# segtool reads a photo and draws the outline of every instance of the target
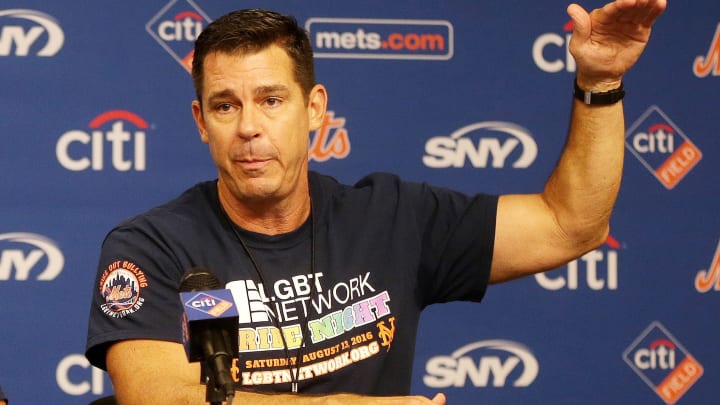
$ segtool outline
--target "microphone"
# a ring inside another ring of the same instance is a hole
[[[212,404],[221,404],[225,399],[229,405],[234,395],[235,385],[230,371],[232,360],[238,352],[237,330],[238,326],[238,313],[230,290],[222,289],[219,279],[207,269],[199,268],[192,268],[183,275],[179,289],[180,298],[184,308],[183,319],[183,341],[189,362],[202,362],[206,381],[206,400]]]

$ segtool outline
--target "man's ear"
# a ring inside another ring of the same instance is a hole
[[[192,101],[192,111],[193,117],[196,123],[202,142],[207,144],[209,141],[203,115],[201,103],[197,100]]]
[[[313,131],[321,127],[326,111],[328,98],[326,89],[323,85],[317,84],[312,89],[308,97],[308,107],[309,129]]]

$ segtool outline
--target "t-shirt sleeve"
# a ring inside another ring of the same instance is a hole
[[[422,295],[422,300],[425,305],[437,303],[462,300],[469,301],[480,301],[484,296],[489,279],[493,253],[498,196],[483,194],[472,196],[443,188],[421,184],[413,187],[419,204],[417,218],[422,233],[421,266],[418,274]]]
[[[149,339],[181,342],[182,338],[181,322],[182,308],[178,294],[179,281],[182,271],[163,239],[153,232],[152,228],[130,224],[112,230],[103,243],[95,282],[93,286],[87,338],[86,355],[92,365],[106,370],[105,358],[107,350],[112,343],[122,340],[133,339]]]

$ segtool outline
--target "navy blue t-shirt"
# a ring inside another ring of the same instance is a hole
[[[107,347],[115,341],[130,339],[154,339],[182,342],[182,309],[178,294],[181,276],[190,268],[209,268],[232,293],[240,315],[238,328],[239,358],[232,368],[239,390],[290,392],[291,373],[298,373],[300,392],[313,393],[350,392],[369,395],[405,395],[409,392],[418,320],[421,310],[429,304],[459,300],[481,301],[488,283],[494,240],[497,197],[481,194],[473,197],[425,184],[404,182],[390,174],[373,174],[352,186],[342,185],[330,177],[311,172],[309,176],[312,204],[312,217],[294,232],[271,236],[249,232],[231,223],[221,208],[215,181],[198,184],[172,201],[122,223],[108,234],[103,244],[91,309],[86,355],[92,364],[104,369]]]

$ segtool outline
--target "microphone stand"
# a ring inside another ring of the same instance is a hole
[[[228,400],[227,405],[231,405],[232,399],[234,392],[226,392],[228,387],[218,382],[217,373],[213,372],[211,362],[220,363],[224,361],[226,354],[223,353],[207,359],[203,366],[206,370],[206,396],[205,401],[210,403],[210,405],[222,405],[224,401]]]

